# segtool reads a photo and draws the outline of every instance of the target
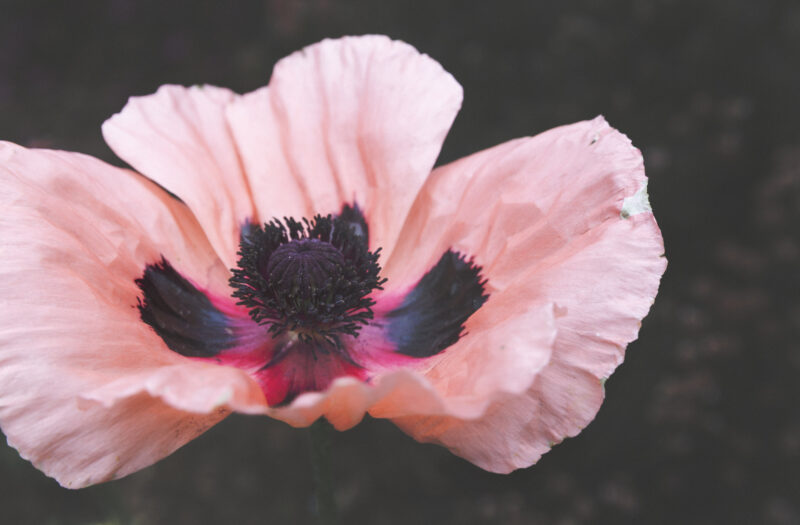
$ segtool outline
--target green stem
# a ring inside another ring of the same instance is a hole
[[[320,525],[335,525],[337,521],[336,505],[333,496],[333,481],[331,460],[332,438],[333,428],[325,419],[320,419],[309,427],[312,472],[315,486],[315,508]]]

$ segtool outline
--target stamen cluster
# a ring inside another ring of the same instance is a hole
[[[340,346],[339,336],[343,334],[357,336],[361,328],[373,318],[372,306],[376,303],[369,295],[376,289],[381,289],[385,280],[379,277],[380,267],[378,261],[380,249],[370,252],[363,237],[345,218],[317,215],[311,220],[298,221],[292,218],[275,219],[261,226],[248,225],[243,230],[240,243],[238,267],[232,270],[233,275],[229,281],[239,305],[247,307],[253,320],[267,327],[269,332],[275,337],[286,332],[293,332],[304,342],[321,341]]]

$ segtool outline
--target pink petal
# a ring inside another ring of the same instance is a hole
[[[520,297],[509,291],[492,296],[465,324],[465,333],[458,342],[425,362],[420,370],[426,380],[442,399],[441,403],[444,408],[440,413],[466,418],[479,417],[494,400],[503,394],[524,392],[531,384],[536,376],[550,361],[553,343],[557,334],[553,304],[527,308],[519,308]],[[417,403],[405,405],[390,397],[371,409],[370,413],[377,417],[397,417],[405,415],[434,412]]]
[[[419,440],[440,442],[489,471],[505,472],[534,463],[550,444],[577,433],[594,417],[602,399],[601,379],[605,379],[623,359],[625,346],[636,338],[640,324],[652,303],[666,264],[661,236],[643,192],[645,180],[641,156],[628,140],[600,118],[504,144],[437,169],[423,188],[397,246],[384,269],[391,282],[405,282],[448,247],[473,255],[484,270],[491,295],[513,293],[517,296],[516,310],[527,310],[555,304],[557,335],[549,362],[522,396],[509,395],[476,421],[457,417],[408,417],[397,420],[401,427]]]
[[[506,473],[532,465],[546,452],[565,437],[577,435],[594,417],[603,401],[603,388],[601,382],[586,372],[570,368],[556,359],[537,377],[535,384],[528,391],[518,395],[508,394],[494,404],[479,419],[465,420],[450,416],[409,416],[392,420],[403,430],[419,441],[436,443],[447,447],[450,451],[491,472]]]
[[[276,65],[269,86],[243,96],[230,106],[228,114],[251,185],[261,221],[284,216],[309,217],[317,213],[338,213],[344,203],[356,203],[365,213],[369,224],[371,249],[381,246],[387,251],[393,245],[415,195],[432,168],[448,130],[461,104],[462,90],[455,80],[436,62],[407,44],[379,36],[365,36],[323,41],[285,58]]]
[[[112,117],[103,124],[103,136],[114,152],[136,169],[180,197],[194,213],[223,262],[229,267],[235,266],[241,224],[255,216],[247,180],[243,173],[239,156],[225,117],[225,109],[237,96],[227,89],[208,86],[196,86],[189,88],[178,86],[162,86],[155,94],[141,97],[132,97],[121,112]]]
[[[136,304],[140,292],[133,280],[141,276],[146,264],[156,262],[163,254],[184,275],[190,276],[198,286],[218,294],[227,293],[227,272],[188,209],[144,177],[78,154],[27,149],[0,142],[0,236],[3,240],[0,274],[0,424],[10,444],[42,470],[65,486],[78,487],[126,475],[159,460],[221,419],[231,410],[263,411],[265,400],[257,384],[243,371],[193,361],[170,351],[156,334],[140,320]]]
[[[323,392],[310,392],[302,394],[289,405],[285,407],[272,408],[267,412],[270,416],[281,420],[295,427],[306,427],[319,418],[325,416],[337,430],[346,430],[359,423],[369,408],[384,399],[392,397],[402,397],[407,401],[420,401],[420,413],[444,413],[445,409],[441,398],[424,378],[417,372],[407,369],[400,369],[380,375],[370,384],[352,377],[341,377],[334,380],[330,388]]]
[[[287,406],[268,409],[269,415],[298,427],[308,426],[320,417],[325,417],[339,430],[345,430],[359,423],[367,411],[374,417],[391,418],[420,414],[453,415],[464,418],[474,418],[484,413],[489,405],[508,393],[522,393],[529,387],[537,373],[547,365],[556,332],[552,309],[532,309],[503,320],[497,317],[505,313],[502,299],[498,299],[496,308],[487,308],[486,313],[466,328],[470,333],[436,359],[421,363],[417,360],[410,360],[409,367],[376,369],[373,363],[365,363],[372,376],[368,383],[352,377],[337,378],[326,391],[304,393]],[[486,327],[481,323],[493,323],[492,328]]]

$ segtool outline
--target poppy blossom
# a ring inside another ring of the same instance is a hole
[[[28,149],[5,142],[0,146],[1,253],[0,264],[0,423],[11,447],[66,487],[81,487],[126,475],[159,460],[232,413],[265,414],[301,428],[324,416],[340,431],[356,425],[366,414],[391,420],[417,440],[438,443],[486,470],[502,473],[531,465],[555,443],[578,432],[594,418],[603,398],[603,382],[619,364],[655,297],[665,263],[661,234],[648,205],[641,153],[600,117],[505,143],[433,170],[443,140],[462,102],[462,88],[438,63],[404,43],[375,35],[322,41],[278,62],[268,86],[241,96],[223,88],[163,86],[153,95],[135,98],[103,125],[103,135],[114,152],[137,171],[114,167],[79,153]]]

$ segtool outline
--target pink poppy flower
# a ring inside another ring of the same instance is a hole
[[[340,431],[356,425],[366,413],[391,420],[416,439],[438,443],[486,470],[504,472],[530,465],[562,438],[575,435],[593,419],[603,399],[603,382],[621,362],[654,298],[665,266],[661,234],[647,202],[642,157],[629,141],[600,117],[503,144],[430,171],[463,98],[460,86],[438,63],[407,45],[378,35],[322,41],[277,63],[269,86],[241,96],[223,88],[163,86],[153,95],[135,98],[102,126],[105,139],[116,153],[144,176],[77,153],[27,149],[7,142],[0,145],[1,255],[0,270],[0,423],[11,447],[66,487],[81,487],[126,475],[161,459],[233,412],[268,415],[300,428],[324,416]]]

